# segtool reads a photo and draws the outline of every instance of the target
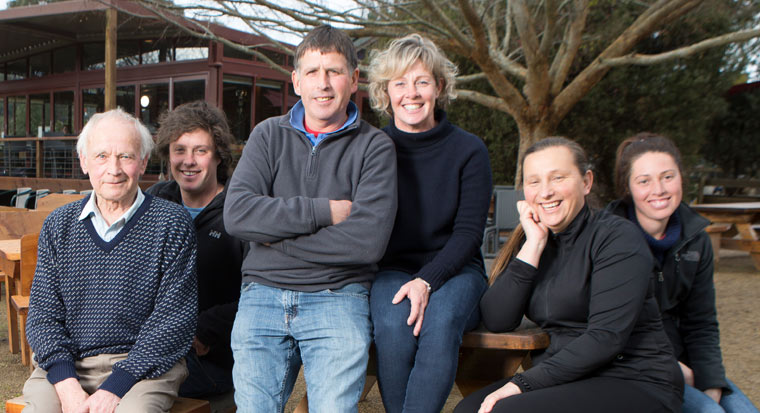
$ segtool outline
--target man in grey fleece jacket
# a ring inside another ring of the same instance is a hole
[[[327,25],[311,31],[297,48],[293,84],[301,99],[287,115],[268,119],[255,127],[229,184],[224,210],[225,227],[230,234],[250,242],[250,250],[243,263],[244,281],[232,335],[234,366],[235,401],[239,412],[281,412],[292,390],[301,361],[304,365],[311,412],[354,412],[363,387],[371,335],[368,299],[368,290],[392,230],[397,204],[395,151],[391,140],[382,132],[359,119],[357,106],[349,100],[358,87],[358,60],[352,42],[345,34]]]

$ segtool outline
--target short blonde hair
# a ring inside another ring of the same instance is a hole
[[[369,80],[369,92],[372,108],[378,112],[392,115],[392,111],[387,86],[389,81],[402,75],[406,72],[418,61],[422,62],[423,66],[431,72],[436,82],[443,82],[441,93],[436,100],[436,108],[445,108],[451,100],[456,99],[455,86],[455,78],[458,72],[457,66],[449,60],[432,41],[416,33],[392,41],[386,50],[373,52],[368,74]]]

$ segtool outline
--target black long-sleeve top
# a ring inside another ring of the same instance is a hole
[[[198,242],[197,268],[198,284],[198,322],[195,335],[204,344],[210,347],[210,352],[203,357],[221,367],[231,368],[233,364],[232,351],[230,345],[230,337],[238,306],[241,282],[241,265],[247,248],[245,243],[225,232],[223,217],[223,208],[226,191],[222,191],[200,212],[193,221]],[[145,192],[177,203],[182,204],[180,188],[176,181],[158,182]]]
[[[713,277],[714,265],[713,249],[708,235],[704,230],[710,222],[684,203],[677,208],[682,228],[680,240],[665,253],[662,263],[656,262],[654,267],[655,279],[655,293],[662,315],[664,327],[673,347],[676,358],[691,368],[694,372],[695,388],[703,390],[710,388],[722,388],[727,391],[728,387],[722,362]],[[609,211],[626,218],[630,201],[615,201],[607,207]]]
[[[398,208],[392,233],[384,256],[378,265],[382,271],[387,269],[404,271],[427,281],[434,292],[467,264],[473,262],[483,265],[483,259],[479,249],[481,245],[491,196],[491,174],[487,148],[480,138],[448,122],[445,111],[440,110],[435,113],[438,124],[430,130],[420,133],[407,133],[396,128],[392,119],[389,126],[383,129],[392,139],[396,147],[398,171]]]
[[[679,408],[683,387],[682,377],[663,329],[651,282],[652,256],[646,244],[634,224],[606,212],[593,211],[586,206],[563,232],[550,235],[537,268],[515,258],[481,299],[482,320],[489,330],[499,332],[512,330],[518,326],[523,315],[535,322],[550,335],[551,343],[546,352],[534,358],[535,366],[512,379],[524,392],[565,383],[593,376],[605,376],[651,383],[658,391],[656,396],[675,410]]]

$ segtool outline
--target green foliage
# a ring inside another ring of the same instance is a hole
[[[760,88],[755,88],[729,96],[725,99],[730,108],[721,116],[714,120],[705,144],[700,153],[707,161],[718,165],[728,177],[738,177],[742,175],[750,177],[757,177],[760,169],[760,108]]]

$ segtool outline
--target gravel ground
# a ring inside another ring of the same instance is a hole
[[[760,272],[754,268],[750,259],[746,253],[722,250],[720,261],[716,267],[715,279],[723,355],[728,377],[736,383],[756,405],[760,406],[760,324],[756,318],[760,312]],[[12,355],[7,350],[7,330],[6,305],[3,301],[0,305],[0,370],[2,374],[0,381],[0,401],[20,395],[23,384],[29,373],[28,369],[21,365],[19,355]],[[359,413],[380,413],[384,411],[377,386],[374,386],[366,399],[359,404]],[[301,376],[297,383],[286,411],[291,413],[305,392],[305,385]],[[456,387],[452,392],[443,411],[450,412],[462,397]]]

